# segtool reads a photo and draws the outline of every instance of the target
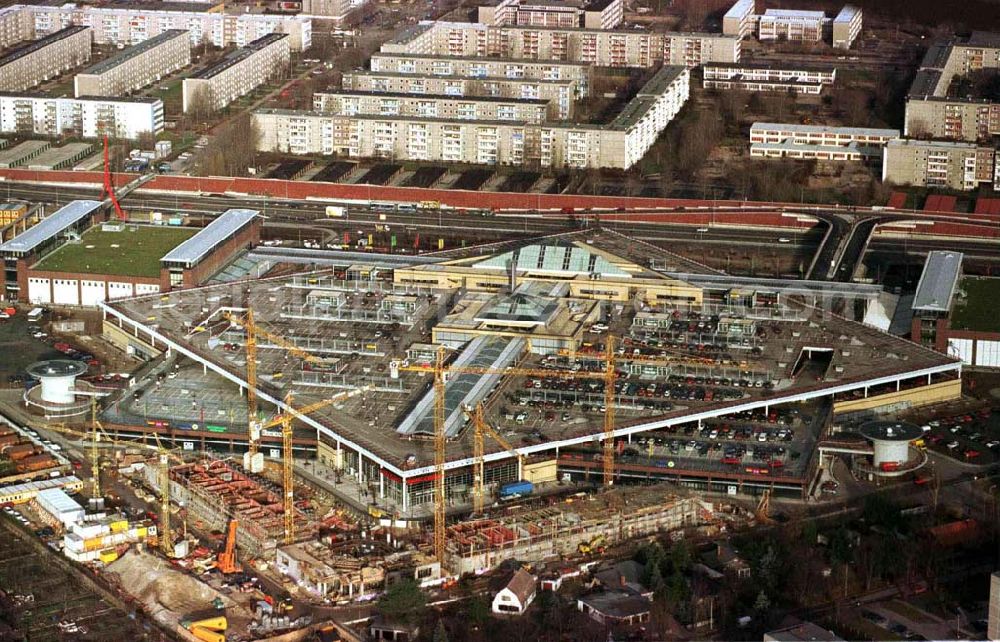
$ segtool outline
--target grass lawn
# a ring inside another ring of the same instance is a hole
[[[955,329],[972,330],[987,332],[1000,332],[1000,317],[997,313],[996,303],[1000,300],[1000,278],[969,278],[961,279],[959,289],[965,292],[966,296],[964,300],[955,305],[951,319],[951,327]]]
[[[85,233],[79,243],[68,243],[43,259],[34,269],[42,270],[91,274],[100,274],[143,277],[157,277],[160,273],[160,259],[172,249],[195,234],[196,229],[159,226],[127,226],[121,232],[107,232],[96,226]]]

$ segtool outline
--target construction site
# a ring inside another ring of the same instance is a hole
[[[449,526],[447,537],[447,566],[454,574],[477,573],[494,568],[508,558],[537,563],[579,555],[597,555],[607,548],[658,534],[715,523],[714,507],[711,503],[688,497],[682,497],[663,488],[634,488],[595,495],[583,495],[541,508],[528,508],[492,518],[466,521]]]
[[[574,558],[582,563],[635,541],[693,529],[713,533],[732,512],[729,498],[760,506],[757,518],[766,520],[769,497],[805,498],[822,478],[823,459],[815,454],[834,414],[946,400],[960,395],[960,362],[818,308],[817,297],[787,284],[746,290],[694,262],[604,229],[418,256],[326,252],[325,264],[304,271],[268,256],[269,271],[252,268],[254,251],[222,253],[262,278],[220,281],[100,302],[102,341],[142,362],[127,385],[103,388],[85,399],[73,398],[72,382],[58,389],[71,403],[90,408],[70,422],[39,421],[80,441],[89,462],[91,501],[81,522],[68,495],[51,504],[65,507],[63,553],[110,569],[156,613],[161,626],[205,640],[233,634],[259,636],[313,626],[308,606],[369,600],[400,578],[435,587],[487,572],[512,559],[534,564]],[[163,258],[165,271],[212,253],[252,227],[255,212],[232,209],[227,230],[196,234]],[[130,507],[105,506],[107,470],[114,470],[115,491],[135,498]],[[128,579],[145,572],[161,578],[155,586]],[[697,491],[721,492],[727,501],[702,500]],[[195,577],[207,590],[184,588]],[[209,618],[213,609],[227,612],[223,620]],[[58,386],[42,379],[42,393]]]

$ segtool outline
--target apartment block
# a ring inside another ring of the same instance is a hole
[[[74,98],[61,98],[37,95],[0,94],[0,133],[48,136],[76,135],[85,138],[100,138],[105,135],[132,140],[145,133],[160,134],[163,130],[163,104],[160,99],[144,97],[130,98],[106,98],[96,97]]]
[[[449,119],[503,121],[516,121],[537,124],[546,120],[548,105],[544,100],[521,100],[486,97],[479,98],[437,95],[418,95],[403,93],[396,94],[361,92],[330,92],[314,94],[313,110],[320,113],[343,115],[371,115],[440,118]]]
[[[547,102],[549,120],[565,120],[572,117],[575,96],[585,96],[585,88],[578,88],[576,80],[531,80],[490,77],[471,78],[457,75],[422,75],[391,73],[359,72],[349,72],[342,75],[342,88],[347,91],[405,94],[419,94],[476,97],[491,97],[508,99],[539,100]]]
[[[172,29],[188,30],[193,45],[199,45],[206,40],[217,47],[237,46],[242,47],[266,35],[273,33],[287,33],[292,51],[304,51],[311,46],[312,24],[310,16],[254,14],[229,14],[204,11],[179,11],[136,7],[127,9],[66,3],[55,5],[16,5],[33,17],[35,33],[48,34],[70,25],[87,25],[93,28],[93,41],[98,44],[117,44],[132,45]]]
[[[910,97],[907,101],[904,133],[909,136],[968,141],[984,140],[995,135],[1000,135],[1000,103],[985,101],[939,98],[932,97],[918,98]]]
[[[834,19],[832,26],[832,47],[839,49],[850,49],[856,39],[861,31],[863,23],[863,11],[858,7],[850,5],[845,5]]]
[[[582,2],[578,0],[499,0],[500,1],[482,5],[477,8],[477,22],[492,26],[514,26],[537,27],[613,29],[622,23],[624,11],[624,0],[594,0],[590,2]]]
[[[947,188],[959,190],[972,190],[983,184],[990,184],[995,180],[996,149],[969,143],[907,139],[891,141],[886,145],[883,166],[883,181],[895,184]]]
[[[760,41],[777,40],[818,42],[827,37],[834,48],[849,49],[860,33],[863,25],[863,13],[860,8],[846,4],[832,20],[822,11],[783,9],[767,9],[761,14],[756,14],[756,6],[765,0],[737,0],[723,16],[723,34],[743,38],[755,33]]]
[[[750,156],[754,158],[812,160],[832,162],[845,161],[857,162],[880,157],[880,153],[867,152],[854,142],[844,146],[828,145],[805,145],[790,143],[752,143],[750,147]]]
[[[19,6],[0,7],[0,49],[5,49],[21,42],[35,38],[34,26],[30,15]]]
[[[266,82],[288,66],[290,58],[290,40],[287,35],[274,33],[264,36],[242,48],[229,54],[219,63],[183,80],[182,85],[183,109],[186,113],[196,105],[203,93],[207,100],[216,109],[222,109],[236,99],[250,92]]]
[[[752,34],[755,22],[755,0],[737,0],[727,12],[723,15],[723,34],[737,37],[742,39]]]
[[[818,42],[823,39],[824,25],[828,20],[822,11],[789,10],[781,9],[768,9],[758,19],[758,39],[763,40],[780,40]]]
[[[755,64],[745,63],[731,64],[711,63],[703,66],[703,87],[727,90],[734,89],[753,92],[790,92],[819,95],[824,87],[834,84],[836,77],[836,69],[827,67],[800,67],[785,69],[772,67],[766,64]]]
[[[493,77],[499,77],[517,80],[521,79],[550,81],[571,80],[576,83],[576,89],[583,95],[588,95],[593,70],[590,64],[553,61],[541,61],[528,59],[461,57],[448,57],[424,54],[392,54],[374,53],[369,61],[372,73],[392,73],[443,76],[461,76],[475,79]]]
[[[164,77],[190,64],[191,60],[191,42],[188,32],[183,30],[168,30],[134,45],[83,71],[74,78],[75,96],[123,96],[160,80]]]
[[[588,63],[596,66],[649,68],[663,64],[693,67],[710,62],[738,62],[740,55],[740,38],[733,36],[714,34],[587,29],[574,29],[543,27],[498,27],[478,23],[438,22],[424,21],[407,29],[381,47],[381,53],[417,54],[453,57],[494,57]]]
[[[689,90],[689,71],[682,67],[665,67],[659,71],[610,123],[603,125],[581,125],[547,122],[537,124],[513,121],[476,121],[461,119],[356,114],[351,116],[267,109],[255,111],[254,118],[261,132],[259,150],[301,154],[338,154],[355,157],[378,157],[408,160],[578,168],[628,168],[641,158],[686,101]]]
[[[904,131],[907,136],[937,138],[972,142],[985,140],[1000,134],[1000,103],[985,99],[949,96],[949,88],[955,79],[973,72],[988,69],[1000,69],[1000,34],[973,32],[970,36],[956,40],[932,45],[925,56],[907,96]]]
[[[348,24],[359,9],[365,5],[367,0],[301,0],[301,10],[303,14],[316,17],[322,17],[325,22],[331,23],[335,27],[342,27]]]
[[[883,146],[892,140],[900,138],[900,130],[888,129],[848,127],[831,127],[820,125],[808,125],[756,122],[751,126],[750,135],[751,142],[773,143],[787,141],[797,144],[842,145],[853,143],[874,146]]]
[[[0,91],[16,92],[23,91],[86,63],[91,58],[91,30],[87,27],[75,26],[65,28],[42,38],[16,48],[0,58]]]
[[[757,122],[752,125],[750,133],[750,153],[752,157],[810,159],[833,161],[856,161],[881,158],[885,144],[900,137],[899,130],[864,128],[816,126]]]

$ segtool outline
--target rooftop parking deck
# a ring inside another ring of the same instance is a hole
[[[587,232],[572,238],[589,252],[620,253],[598,282],[629,281],[637,298],[618,304],[566,293],[567,288],[530,288],[530,296],[545,300],[545,291],[558,307],[586,301],[574,314],[595,314],[577,321],[551,344],[538,341],[531,319],[465,310],[486,298],[507,311],[511,293],[488,288],[477,292],[474,280],[454,281],[470,289],[392,282],[392,269],[341,269],[186,290],[107,304],[106,309],[124,325],[134,325],[229,378],[233,382],[245,382],[245,332],[222,317],[224,310],[238,314],[252,306],[258,326],[319,359],[309,364],[264,339],[259,339],[259,387],[264,399],[278,401],[291,389],[299,408],[341,390],[364,387],[366,392],[314,412],[307,422],[334,440],[355,448],[401,474],[426,474],[433,459],[433,443],[418,431],[403,435],[397,430],[431,388],[432,373],[402,370],[395,378],[392,362],[430,367],[436,352],[424,346],[445,329],[473,329],[481,335],[529,338],[515,365],[532,372],[507,371],[484,391],[486,419],[527,455],[574,445],[590,445],[602,434],[604,396],[601,355],[609,335],[616,337],[617,373],[615,396],[616,431],[623,436],[824,396],[908,377],[953,376],[960,364],[948,357],[870,328],[790,300],[759,301],[706,299],[703,305],[647,304],[639,297],[640,290],[671,279],[643,266],[645,246],[608,232]],[[458,253],[440,255],[443,263],[411,269],[436,275],[447,270],[493,274],[477,266],[491,257],[468,249],[463,259]],[[472,452],[471,431],[458,428],[446,447],[450,467],[465,465]],[[542,284],[558,275],[558,265],[538,274],[518,264],[519,293],[527,283]],[[507,456],[500,446],[487,439],[486,450],[497,460]],[[458,352],[455,344],[445,351],[450,362]],[[449,324],[458,315],[469,327]],[[620,268],[629,278],[614,276]]]

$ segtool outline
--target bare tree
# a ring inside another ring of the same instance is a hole
[[[260,138],[259,128],[250,114],[244,113],[230,121],[195,157],[195,173],[204,176],[214,175],[221,176],[247,176],[248,168],[253,165]]]
[[[214,91],[209,87],[196,87],[191,93],[191,95],[185,106],[185,112],[192,118],[198,121],[203,121],[208,120],[215,111]]]

